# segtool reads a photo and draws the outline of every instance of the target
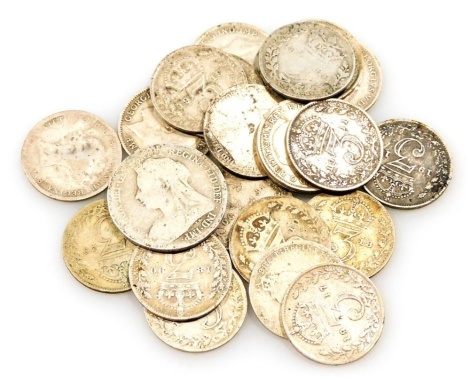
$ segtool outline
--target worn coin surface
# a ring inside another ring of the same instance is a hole
[[[212,46],[242,58],[250,63],[253,63],[255,56],[268,35],[263,31],[255,26],[243,23],[238,23],[232,22],[218,25],[206,31],[197,39],[196,44],[200,44]]]
[[[225,181],[218,167],[208,158],[198,151],[183,146],[165,145],[157,145],[141,149],[125,159],[112,178],[108,192],[108,204],[111,217],[123,234],[138,245],[161,252],[175,252],[194,246],[208,237],[218,226],[225,212],[227,201],[227,190]]]
[[[316,242],[330,248],[331,244],[328,228],[313,207],[294,197],[287,196],[285,197],[267,197],[256,201],[246,206],[241,212],[235,222],[229,239],[229,250],[234,266],[245,280],[249,281],[253,269],[259,259],[266,250],[284,243],[300,239]]]
[[[289,123],[304,105],[290,100],[286,100],[281,102],[276,106],[265,116],[264,121],[258,127],[255,140],[258,157],[265,171],[272,180],[282,186],[293,191],[306,193],[319,190],[304,179],[297,171],[288,158],[285,142],[285,137]]]
[[[392,219],[384,206],[371,196],[361,191],[356,191],[345,195],[334,195],[320,194],[312,198],[308,203],[315,208],[329,228],[332,242],[331,248],[336,255],[347,265],[354,267],[370,277],[380,271],[389,261],[395,245],[395,231]]]
[[[359,107],[364,110],[368,110],[376,101],[380,93],[382,84],[382,73],[380,64],[375,55],[371,53],[369,49],[361,45],[363,63],[357,82],[350,92],[341,95],[340,98]]]
[[[217,97],[207,110],[204,121],[204,135],[210,151],[224,167],[237,174],[252,178],[259,178],[266,177],[265,172],[256,164],[254,156],[254,138],[256,129],[270,109],[278,104],[280,98],[264,86],[256,84],[248,84],[233,87]]]
[[[335,95],[345,90],[354,78],[356,70],[356,58],[353,46],[338,29],[314,20],[308,20],[283,26],[269,35],[264,42],[259,51],[259,65],[262,78],[275,90],[287,97],[302,101],[310,101],[324,99]]]
[[[283,297],[289,286],[299,275],[313,266],[325,263],[341,263],[340,259],[329,249],[322,245],[312,242],[299,240],[292,242],[286,243],[272,248],[263,254],[254,268],[252,272],[249,284],[249,293],[251,304],[256,315],[263,325],[276,335],[287,338],[280,319],[280,309]]]
[[[290,159],[299,173],[315,185],[321,188],[334,191],[346,191],[355,189],[367,183],[377,171],[382,161],[383,153],[383,143],[378,127],[368,114],[358,107],[341,100],[329,99],[324,101],[312,102],[300,111],[290,124],[286,136],[286,143]]]
[[[62,246],[62,252],[64,260],[70,272],[79,282],[92,289],[110,293],[126,291],[131,289],[128,278],[130,258],[136,246],[126,239],[111,220],[105,200],[97,200],[79,210],[67,225],[63,235]]]
[[[168,254],[154,252],[141,248],[135,251],[131,259],[129,270],[129,277],[132,289],[140,303],[154,314],[169,320],[182,321],[193,319],[203,316],[215,309],[229,291],[232,275],[231,261],[227,250],[215,236],[211,236],[200,244],[183,252]]]
[[[176,128],[189,133],[201,133],[203,129],[203,118],[209,104],[219,95],[232,86],[247,83],[247,79],[242,67],[233,59],[229,55],[218,49],[202,45],[194,45],[181,48],[167,55],[158,65],[154,73],[151,84],[151,94],[152,102],[158,114],[167,122]]]
[[[156,113],[151,100],[150,91],[150,87],[136,94],[132,99],[121,114],[120,119],[118,133],[122,144],[125,150],[129,155],[134,153],[137,149],[146,147],[157,144],[173,144],[185,146],[196,149],[204,153],[208,153],[208,149],[204,139],[196,136],[183,133],[173,128]]]
[[[227,171],[223,170],[222,172],[227,184],[228,196],[228,201],[226,211],[221,222],[215,231],[215,235],[219,238],[227,249],[229,246],[229,235],[234,223],[240,212],[245,206],[259,199],[270,196],[286,196],[292,194],[281,188],[268,179],[250,180],[238,177],[233,175]]]
[[[88,112],[75,110],[69,110],[56,113],[47,117],[34,126],[25,139],[22,149],[21,158],[23,169],[28,179],[35,188],[45,195],[54,199],[65,201],[75,201],[89,198],[101,192],[107,187],[112,175],[122,160],[122,151],[118,136],[112,127],[102,119]]]
[[[307,357],[321,363],[333,365],[345,364],[361,358],[371,350],[381,335],[384,322],[384,306],[379,292],[366,275],[351,267],[343,265],[326,264],[317,266],[305,272],[295,280],[286,293],[281,306],[281,316],[285,332],[294,347]]]
[[[247,78],[247,83],[252,84],[257,84],[264,85],[264,83],[262,79],[258,73],[255,69],[253,64],[235,55],[231,55],[231,58],[235,59],[240,65],[243,69]]]
[[[387,205],[398,208],[409,209],[425,206],[439,198],[447,188],[452,175],[452,168],[450,154],[440,137],[425,124],[418,121],[403,119],[390,119],[380,124],[379,128],[384,141],[384,156],[383,163],[376,174],[365,186],[366,191],[375,197],[381,202]]]
[[[149,311],[145,310],[146,317],[150,327],[157,337],[167,344],[174,348],[189,352],[203,352],[215,349],[225,344],[232,339],[240,329],[246,316],[247,310],[247,295],[242,281],[236,273],[233,273],[230,287],[228,293],[219,305],[211,312],[207,315],[198,319],[186,322],[176,322],[161,318]]]

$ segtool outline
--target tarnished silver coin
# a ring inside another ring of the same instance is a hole
[[[264,83],[262,79],[259,74],[259,71],[256,71],[254,65],[251,63],[235,55],[231,55],[231,58],[235,59],[240,65],[243,69],[247,78],[247,83],[250,84],[257,84],[264,85]]]
[[[280,309],[283,297],[292,282],[302,273],[312,267],[320,264],[329,263],[341,263],[340,259],[329,249],[322,245],[312,242],[299,240],[279,245],[270,249],[263,254],[254,268],[251,275],[249,286],[249,293],[251,304],[256,315],[263,325],[276,335],[287,338],[280,319]]]
[[[349,363],[362,357],[372,349],[381,335],[384,323],[384,306],[378,290],[366,275],[351,267],[343,265],[326,264],[317,266],[305,272],[294,281],[286,293],[281,306],[281,316],[285,332],[295,348],[308,358],[321,363],[335,365]]]
[[[257,164],[254,157],[254,140],[256,129],[263,120],[264,116],[281,100],[276,94],[270,91],[264,86],[256,84],[246,84],[232,87],[215,99],[208,108],[204,120],[204,135],[210,151],[223,166],[234,173],[251,178],[260,178],[267,176]]]
[[[151,98],[156,111],[164,120],[174,127],[188,133],[201,133],[203,129],[203,118],[209,104],[219,95],[232,86],[248,83],[242,67],[233,59],[229,55],[218,49],[202,45],[194,45],[181,48],[167,55],[158,65],[154,73],[151,84]]]
[[[35,188],[43,194],[54,199],[65,201],[75,201],[89,198],[101,192],[107,187],[111,177],[122,161],[122,151],[118,136],[112,127],[102,119],[88,112],[75,110],[69,110],[56,113],[47,117],[34,126],[26,138],[22,148],[21,159],[24,171],[28,179]]]
[[[250,63],[253,63],[254,58],[266,38],[267,34],[260,29],[252,25],[241,23],[232,22],[218,25],[206,31],[197,39],[196,44],[208,45],[222,50],[242,58]]]
[[[140,303],[154,314],[169,320],[184,321],[198,318],[207,314],[216,308],[228,293],[232,276],[231,262],[227,251],[216,237],[211,236],[200,244],[188,250],[172,254],[159,253],[139,248],[134,251],[129,267],[129,278],[132,289]]]
[[[340,93],[347,88],[355,76],[356,68],[356,60],[354,48],[348,40],[338,29],[314,20],[308,20],[283,26],[269,35],[264,42],[259,51],[259,65],[262,78],[276,91],[287,97],[302,101],[310,101],[328,98]]]
[[[112,178],[108,192],[108,207],[113,221],[125,236],[137,244],[152,250],[163,252],[176,252],[194,246],[204,240],[216,229],[223,217],[227,203],[227,190],[225,181],[218,167],[208,158],[200,152],[183,146],[165,145],[156,145],[141,149],[125,159]]]
[[[384,141],[384,158],[381,166],[375,175],[365,186],[366,191],[386,205],[398,208],[409,209],[425,206],[439,198],[447,188],[452,175],[452,168],[450,154],[439,136],[425,124],[417,121],[404,119],[391,119],[380,123],[379,128]]]
[[[247,297],[244,285],[239,276],[233,272],[231,283],[228,293],[219,305],[211,312],[207,315],[192,321],[182,322],[178,322],[172,321],[159,317],[148,310],[145,310],[146,317],[150,327],[157,337],[170,346],[177,349],[189,352],[203,352],[215,349],[225,344],[233,338],[240,329],[246,316],[247,310]]]
[[[157,144],[173,144],[185,146],[207,153],[208,149],[204,139],[197,136],[186,134],[173,128],[156,113],[151,100],[150,91],[150,87],[136,94],[132,99],[121,114],[118,131],[119,137],[124,148],[128,154],[132,154],[138,149]]]
[[[289,126],[286,137],[286,143],[289,156],[298,172],[306,179],[320,188],[335,191],[346,191],[356,189],[369,181],[377,171],[382,161],[383,153],[383,143],[378,127],[368,114],[358,107],[341,100],[330,99],[309,104],[298,113]]]

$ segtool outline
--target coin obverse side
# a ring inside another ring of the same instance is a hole
[[[368,114],[358,107],[341,100],[330,99],[311,103],[302,109],[292,121],[288,128],[286,139],[288,154],[297,171],[309,181],[320,188],[335,191],[344,191],[353,190],[367,183],[377,171],[382,161],[383,153],[383,143],[378,127]]]
[[[317,242],[329,248],[331,244],[328,228],[313,207],[295,197],[267,197],[256,201],[246,206],[241,212],[235,221],[229,240],[229,250],[232,261],[238,272],[246,281],[250,280],[252,270],[264,252],[281,244],[300,239]]]
[[[166,319],[177,321],[184,321],[197,318],[207,314],[216,308],[228,293],[232,276],[232,271],[230,257],[227,251],[216,237],[210,236],[209,238],[197,246],[182,252],[171,254],[158,253],[140,248],[134,252],[129,268],[129,277],[132,289],[137,298],[142,305],[153,313]]]
[[[254,156],[254,139],[256,130],[266,114],[279,102],[280,98],[264,86],[256,84],[248,84],[233,87],[214,100],[207,110],[204,121],[204,135],[210,151],[223,166],[234,173],[251,178],[261,178],[266,177],[264,170],[257,165]]]
[[[156,111],[164,120],[174,127],[184,132],[191,133],[201,133],[203,129],[203,118],[209,104],[219,95],[232,86],[247,83],[247,79],[242,67],[227,54],[218,49],[202,45],[194,45],[181,48],[169,54],[159,63],[154,73],[151,84],[151,98]]]
[[[208,150],[205,140],[200,137],[183,133],[173,128],[160,117],[156,113],[151,100],[150,92],[150,88],[147,88],[133,97],[121,114],[119,125],[118,134],[123,147],[128,154],[132,154],[138,149],[157,144],[173,144],[185,146],[190,148],[197,149],[205,154]]]
[[[48,116],[35,125],[26,137],[22,149],[21,158],[23,169],[28,179],[35,188],[43,194],[54,199],[65,201],[76,201],[89,198],[101,192],[107,187],[112,175],[119,165],[122,159],[122,151],[118,136],[112,127],[102,119],[88,112],[75,110],[67,110]]]
[[[294,281],[286,293],[281,306],[282,320],[285,332],[295,348],[308,358],[321,363],[335,365],[349,363],[362,357],[374,347],[382,332],[384,321],[384,306],[379,292],[366,275],[349,266],[325,264],[317,266],[305,272]]]
[[[257,130],[255,140],[258,157],[269,177],[275,182],[281,186],[296,192],[311,193],[319,190],[304,179],[290,162],[287,152],[285,142],[285,138],[288,126],[290,122],[304,105],[290,100],[286,100],[281,102],[275,107],[270,112],[259,126]]]
[[[165,145],[157,145],[141,149],[125,159],[112,178],[108,192],[108,203],[110,214],[114,222],[124,235],[135,243],[151,250],[166,252],[180,251],[196,245],[208,237],[216,228],[224,215],[227,203],[227,190],[225,181],[218,167],[208,158],[198,151],[183,146]]]
[[[70,272],[79,282],[92,289],[99,291],[113,293],[127,291],[131,288],[128,277],[130,258],[136,246],[126,239],[111,220],[105,200],[97,200],[79,210],[68,223],[63,235],[62,246],[62,252],[65,263]]]
[[[256,315],[263,325],[272,332],[281,337],[288,338],[284,331],[280,317],[280,307],[285,293],[292,282],[303,272],[314,266],[325,263],[341,263],[340,259],[329,249],[317,243],[300,240],[283,244],[276,247],[272,248],[263,254],[255,266],[252,272],[249,284],[249,293],[251,304]]]
[[[228,196],[228,201],[226,211],[222,220],[214,234],[218,237],[227,249],[229,246],[229,235],[232,229],[233,225],[241,210],[247,205],[259,199],[270,196],[292,196],[291,193],[281,188],[268,179],[254,180],[244,179],[233,175],[223,169],[222,172],[227,184]]]
[[[286,97],[301,101],[310,101],[324,99],[335,95],[343,91],[350,84],[354,77],[356,69],[356,59],[354,50],[351,44],[338,29],[313,20],[309,20],[283,26],[269,35],[261,47],[259,53],[259,66],[262,78],[275,90]]]
[[[370,195],[361,191],[356,191],[346,195],[333,195],[321,194],[312,198],[308,203],[314,207],[329,228],[332,242],[332,250],[345,264],[353,267],[370,277],[379,272],[389,261],[395,245],[395,231],[392,218],[383,205]]]
[[[218,25],[206,31],[197,39],[196,44],[209,45],[242,58],[250,63],[253,63],[255,57],[262,44],[268,35],[265,32],[258,28],[252,25],[232,22]]]
[[[402,209],[411,209],[425,206],[439,198],[447,188],[452,176],[451,157],[445,145],[439,136],[426,125],[418,121],[403,119],[390,119],[380,124],[379,128],[382,134],[384,142],[384,161],[375,176],[365,185],[365,190],[381,202],[389,206]]]
[[[157,337],[170,346],[177,349],[189,352],[204,352],[215,349],[225,344],[233,338],[240,329],[245,319],[247,311],[247,295],[242,281],[236,273],[233,273],[230,287],[228,293],[219,305],[211,312],[207,315],[196,320],[185,322],[176,322],[164,319],[145,309],[146,318],[150,327]]]

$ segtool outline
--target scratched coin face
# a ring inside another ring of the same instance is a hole
[[[68,110],[51,115],[42,120],[30,131],[23,144],[21,158],[23,169],[28,179],[35,188],[45,195],[54,199],[65,201],[75,201],[89,198],[101,192],[107,187],[112,175],[122,161],[122,151],[117,134],[111,126],[99,117],[84,111]]]
[[[384,321],[384,309],[381,297],[377,289],[367,276],[351,267],[343,265],[324,264],[315,267],[305,272],[294,281],[286,293],[281,306],[281,315],[285,332],[295,348],[308,358],[321,363],[335,365],[349,363],[362,357],[374,347],[382,332]]]
[[[391,119],[380,124],[379,128],[384,140],[384,156],[383,163],[376,174],[365,186],[366,191],[383,203],[396,208],[411,209],[425,206],[439,198],[447,188],[452,174],[452,168],[450,154],[439,136],[426,125],[418,121],[402,119]]]
[[[310,103],[298,113],[289,126],[286,136],[286,143],[290,159],[297,170],[304,178],[320,188],[335,191],[346,191],[355,189],[367,183],[377,171],[382,161],[383,151],[383,144],[381,135],[375,123],[366,112],[355,106],[343,101],[332,99]]]
[[[247,311],[247,295],[242,281],[238,275],[233,273],[230,287],[228,293],[219,305],[211,312],[207,315],[198,319],[186,322],[176,322],[161,318],[149,311],[145,310],[147,320],[150,327],[157,337],[167,344],[174,348],[189,352],[204,352],[215,349],[225,344],[233,338],[240,329],[244,321]]]
[[[122,113],[120,119],[118,133],[122,144],[125,150],[129,155],[134,153],[138,149],[158,144],[173,144],[185,146],[190,148],[197,149],[203,153],[207,153],[208,149],[204,139],[197,136],[186,134],[175,129],[162,119],[155,111],[151,100],[150,89],[147,88],[133,97]]]
[[[129,263],[132,253],[136,246],[124,237],[111,220],[105,200],[98,200],[82,208],[68,223],[63,235],[62,246],[62,252],[64,260],[71,274],[81,283],[94,290],[113,293],[131,290],[128,278],[129,270]]]
[[[183,146],[165,145],[156,145],[142,149],[125,159],[112,178],[108,192],[108,203],[110,214],[114,222],[127,238],[139,245],[155,251],[168,252],[180,251],[196,245],[208,237],[218,226],[225,212],[227,201],[227,190],[225,181],[219,169],[213,162],[200,152]]]
[[[319,243],[327,247],[331,245],[329,230],[316,211],[308,204],[296,198],[287,196],[288,197],[267,197],[256,201],[246,206],[241,212],[236,220],[231,233],[229,243],[229,249],[232,260],[236,269],[245,280],[249,281],[254,267],[264,252],[279,245],[300,239]]]
[[[207,314],[216,308],[228,293],[231,282],[232,274],[231,261],[226,249],[216,237],[212,236],[192,249],[172,254],[156,253],[142,248],[135,251],[131,259],[129,271],[129,277],[132,289],[140,303],[151,312],[163,318],[176,321],[184,321],[197,318]]]
[[[151,84],[151,98],[156,111],[164,120],[174,127],[188,133],[201,133],[203,129],[203,121],[204,115],[210,103],[219,95],[232,86],[248,83],[242,67],[233,59],[229,55],[218,49],[202,45],[194,45],[181,48],[171,53],[160,62],[154,73]]]

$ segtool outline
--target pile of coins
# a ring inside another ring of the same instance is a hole
[[[342,364],[357,360],[370,351],[379,338],[384,325],[384,309],[380,294],[370,279],[388,263],[395,244],[394,224],[384,205],[412,209],[432,203],[445,191],[451,177],[450,157],[440,138],[425,124],[411,120],[391,119],[377,125],[366,111],[378,97],[382,79],[379,61],[345,29],[327,21],[309,20],[283,26],[268,35],[252,25],[237,23],[221,24],[200,35],[195,44],[172,51],[157,65],[149,87],[136,94],[121,114],[118,133],[101,118],[84,111],[61,111],[42,120],[29,132],[22,149],[22,164],[29,181],[44,195],[63,201],[83,200],[107,189],[107,200],[98,200],[81,209],[68,224],[63,235],[63,258],[72,275],[87,287],[104,292],[121,292],[131,289],[143,307],[152,331],[169,346],[192,352],[208,351],[226,343],[240,330],[246,315],[248,300],[243,279],[248,282],[250,304],[261,323],[274,334],[288,339],[306,357],[325,364]],[[128,156],[122,162],[121,143]]]

